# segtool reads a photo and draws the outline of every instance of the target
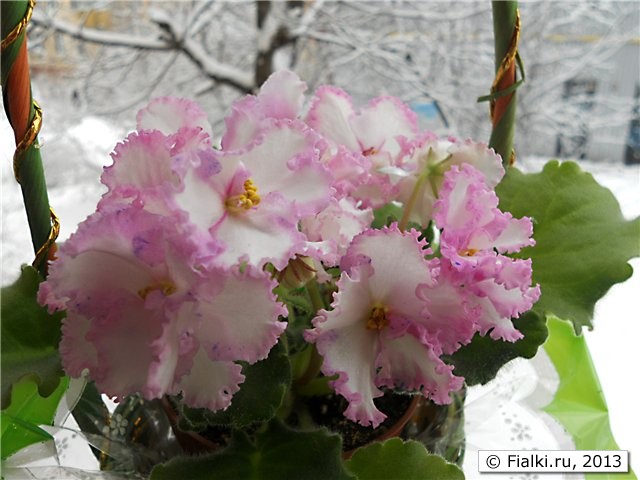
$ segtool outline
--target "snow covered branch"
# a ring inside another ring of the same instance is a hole
[[[32,18],[33,25],[39,26],[62,33],[83,41],[113,46],[122,46],[126,47],[150,50],[168,50],[173,47],[163,40],[115,32],[89,28],[56,18],[47,17],[37,10],[34,10]]]
[[[134,49],[153,50],[180,50],[190,59],[209,77],[217,82],[233,86],[245,94],[255,90],[252,75],[234,67],[220,62],[210,56],[199,43],[188,36],[182,38],[181,30],[164,11],[154,11],[151,19],[164,32],[158,38],[154,38],[90,28],[55,18],[49,18],[35,10],[32,19],[33,24],[62,33],[83,41],[105,45],[126,47]]]

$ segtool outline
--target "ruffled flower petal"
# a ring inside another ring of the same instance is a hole
[[[134,132],[128,135],[126,139],[115,147],[112,157],[114,162],[111,166],[105,167],[101,180],[111,190],[128,187],[140,190],[152,187],[159,187],[165,184],[178,185],[179,179],[173,168],[170,147],[166,136],[158,131],[150,131],[146,132]]]
[[[462,386],[464,381],[463,377],[456,377],[452,374],[453,366],[446,365],[438,356],[432,347],[415,335],[403,335],[399,337],[394,337],[386,331],[381,334],[384,347],[379,360],[380,370],[378,377],[378,384],[390,387],[396,387],[408,391],[418,391],[438,404],[446,404],[451,403],[450,393],[459,390]]]
[[[98,353],[98,367],[91,374],[100,390],[109,395],[120,398],[138,392],[147,398],[157,398],[165,393],[156,382],[150,382],[150,375],[155,368],[153,364],[157,361],[163,347],[152,348],[153,344],[162,336],[164,324],[167,320],[162,311],[145,309],[143,301],[139,297],[106,290],[105,294],[120,299],[117,304],[110,304],[102,316],[93,318],[91,329],[86,338],[95,346]]]
[[[417,115],[405,104],[396,97],[379,97],[372,100],[367,106],[362,109],[360,114],[350,118],[350,125],[363,151],[375,156],[378,152],[386,151],[394,158],[401,152],[400,145],[396,137],[400,136],[407,137],[413,137],[417,132]]]
[[[400,232],[395,224],[380,230],[369,229],[355,237],[341,263],[341,268],[345,271],[350,271],[355,265],[366,264],[371,265],[373,273],[368,280],[375,299],[397,312],[403,312],[405,316],[415,317],[421,315],[423,304],[416,296],[416,290],[420,284],[433,284],[433,280],[429,266],[424,257],[429,253],[424,242],[417,239],[421,234],[414,230],[407,232]]]
[[[371,425],[376,426],[387,417],[375,407],[373,399],[383,394],[375,385],[376,359],[379,348],[377,334],[373,331],[366,328],[364,313],[369,310],[372,303],[366,283],[360,281],[360,269],[355,270],[352,278],[344,272],[338,283],[339,290],[331,311],[320,311],[318,316],[313,321],[315,328],[306,332],[305,339],[316,343],[317,349],[324,359],[322,371],[326,376],[338,375],[338,379],[333,382],[333,389],[349,401],[349,406],[344,413],[346,417],[365,426]]]
[[[317,242],[325,244],[326,248],[321,249],[321,260],[328,265],[337,265],[340,259],[346,252],[348,246],[356,235],[367,229],[373,220],[373,212],[370,208],[362,209],[356,208],[355,201],[349,198],[343,198],[338,201],[333,198],[329,206],[316,215],[305,217],[300,222],[302,231],[310,242]]]
[[[98,366],[98,360],[96,348],[86,337],[91,327],[91,320],[83,315],[73,312],[68,312],[62,323],[62,338],[59,345],[59,351],[65,372],[69,375],[76,378],[81,376],[84,370],[95,371]]]
[[[211,359],[232,361],[241,360],[252,363],[265,358],[286,326],[285,322],[278,321],[278,316],[287,316],[287,309],[277,301],[272,291],[277,285],[276,281],[271,281],[265,272],[252,274],[248,272],[240,273],[236,270],[225,275],[222,271],[214,281],[223,285],[212,288],[209,283],[202,284],[198,304],[196,308],[196,316],[202,319],[197,335],[201,345]],[[216,292],[208,295],[212,291]]]
[[[238,364],[232,362],[211,360],[201,348],[195,355],[190,370],[174,385],[173,393],[182,393],[185,404],[197,408],[207,408],[214,411],[227,408],[231,403],[232,397],[239,389],[245,377],[241,374],[242,367]]]
[[[392,179],[397,179],[398,185],[398,200],[407,205],[412,196],[416,197],[409,220],[416,223],[426,226],[432,218],[433,212],[433,207],[443,183],[444,175],[452,166],[472,165],[480,174],[485,184],[493,189],[504,175],[500,156],[490,149],[484,143],[476,143],[469,140],[462,142],[453,138],[441,139],[428,133],[412,140],[401,141],[403,153],[399,157],[398,168],[392,168],[387,170]],[[414,193],[419,177],[428,175],[428,180],[421,183],[419,192]]]
[[[215,263],[224,268],[228,268],[246,262],[253,266],[261,267],[270,262],[279,270],[283,269],[291,258],[304,251],[306,242],[304,235],[298,231],[295,224],[280,216],[282,210],[277,209],[274,202],[271,207],[266,205],[252,212],[226,215],[211,231],[212,235],[220,241],[223,249],[219,255],[215,257]],[[282,205],[282,209],[286,209],[286,205]]]
[[[262,86],[258,95],[258,99],[260,103],[266,118],[291,119],[297,118],[304,101],[304,93],[307,87],[305,83],[293,72],[287,70],[283,70],[274,73],[268,78]]]
[[[273,73],[262,86],[257,96],[249,95],[233,103],[231,110],[231,114],[225,118],[226,130],[221,143],[224,150],[236,150],[244,147],[257,138],[265,120],[270,118],[281,119],[296,119],[302,107],[304,98],[303,94],[306,89],[306,84],[293,72],[285,70]]]
[[[155,130],[159,131],[165,135],[171,135],[178,132],[181,128],[188,127],[196,127],[203,130],[210,138],[212,135],[212,127],[208,121],[206,112],[203,111],[198,104],[191,100],[185,98],[167,97],[158,97],[151,101],[148,106],[140,110],[137,115],[137,126],[138,130]]]
[[[260,197],[276,192],[284,198],[291,207],[293,216],[314,214],[329,204],[332,176],[319,160],[319,136],[301,123],[284,120],[280,121],[272,120],[264,129],[259,139],[245,151],[222,156],[220,160],[223,164],[232,155],[234,162],[241,163],[250,173],[250,177],[257,188]]]
[[[320,86],[316,91],[308,114],[305,121],[312,128],[331,141],[336,145],[343,145],[349,150],[353,152],[361,152],[360,145],[356,136],[353,132],[350,125],[350,119],[355,113],[350,96],[340,88],[329,86]]]
[[[480,314],[478,320],[480,335],[486,335],[489,331],[489,336],[495,340],[501,339],[505,341],[514,342],[522,338],[522,333],[516,329],[511,320],[510,317],[501,315],[496,309],[494,303],[487,297],[476,297],[474,300],[476,307],[480,309]]]
[[[440,268],[436,283],[432,285],[419,285],[417,292],[419,297],[425,301],[426,307],[418,323],[428,334],[430,339],[435,339],[444,354],[453,354],[460,346],[470,342],[477,329],[476,317],[478,313],[471,306],[466,289],[460,287],[460,282],[456,277],[456,272],[451,271],[446,262]]]
[[[499,253],[514,253],[525,247],[535,245],[535,241],[532,237],[533,231],[533,225],[531,219],[527,217],[519,219],[514,219],[509,212],[503,213],[507,219],[507,226],[492,240],[492,246],[497,249]],[[473,239],[470,243],[473,248]]]
[[[231,108],[231,113],[225,119],[226,130],[221,140],[221,146],[224,151],[230,151],[240,149],[253,141],[260,132],[261,122],[263,119],[258,99],[254,96],[247,96],[234,102]]]

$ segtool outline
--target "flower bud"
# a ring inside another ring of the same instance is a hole
[[[316,277],[316,270],[313,258],[306,256],[296,255],[296,257],[290,260],[287,266],[282,271],[278,272],[277,277],[278,282],[283,286],[290,289],[301,288],[309,281]]]

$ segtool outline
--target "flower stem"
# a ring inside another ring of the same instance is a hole
[[[415,184],[409,199],[404,207],[403,214],[398,224],[398,229],[403,232],[407,227],[411,213],[413,210],[418,199],[423,193],[425,184],[427,180],[431,181],[430,171],[427,167],[418,178]]]
[[[311,355],[307,369],[303,375],[299,379],[294,382],[294,386],[296,391],[301,387],[303,387],[308,384],[317,377],[320,372],[323,362],[323,357],[319,354],[315,345],[310,345],[309,347],[311,350],[310,355]]]
[[[320,292],[316,279],[313,279],[306,283],[307,293],[308,291],[309,295],[313,308],[317,311],[325,308],[325,304]]]
[[[307,384],[312,380],[317,377],[320,372],[321,367],[323,363],[323,358],[317,350],[316,346],[313,344],[308,346],[310,347],[309,358],[306,370],[303,375],[294,382],[296,388],[301,387]],[[306,285],[312,305],[316,312],[325,308],[325,304],[319,289],[316,279],[311,279]]]

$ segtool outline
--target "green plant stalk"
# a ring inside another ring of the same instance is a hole
[[[323,357],[318,352],[315,344],[309,346],[308,361],[306,370],[303,375],[296,379],[293,386],[296,389],[305,385],[318,376],[323,362]],[[314,310],[318,311],[325,308],[325,304],[320,291],[316,280],[312,279],[307,283],[306,288],[312,303]]]
[[[515,136],[515,125],[516,105],[514,96],[508,106],[500,120],[493,128],[489,142],[489,147],[494,149],[501,156],[504,168],[509,167]]]
[[[398,229],[401,231],[405,231],[407,227],[411,213],[414,208],[418,198],[423,194],[425,184],[430,177],[428,169],[425,169],[418,178],[407,203],[404,207],[402,216],[398,223]]]
[[[495,69],[497,71],[509,47],[516,21],[517,9],[517,1],[493,1],[492,6],[494,37],[495,59]],[[514,142],[515,130],[516,100],[516,91],[511,94],[510,100],[499,121],[494,124],[488,145],[501,155],[505,168],[509,163]]]
[[[51,229],[50,210],[43,167],[37,140],[24,152],[19,164],[17,173],[19,178],[33,246],[36,253],[47,240]],[[26,35],[24,31],[2,54],[2,82],[4,107],[8,118],[10,118],[10,104],[21,100],[11,97],[17,93],[11,91],[9,79],[12,74],[12,70],[16,63],[20,49],[26,40]],[[23,17],[27,9],[28,2],[24,0],[19,1],[1,2],[2,21],[1,25],[2,39],[6,36]],[[29,119],[30,123],[35,113],[29,85],[29,102],[30,106]],[[38,267],[42,275],[46,274],[46,262],[42,262]],[[12,125],[15,130],[26,126],[20,126]]]

